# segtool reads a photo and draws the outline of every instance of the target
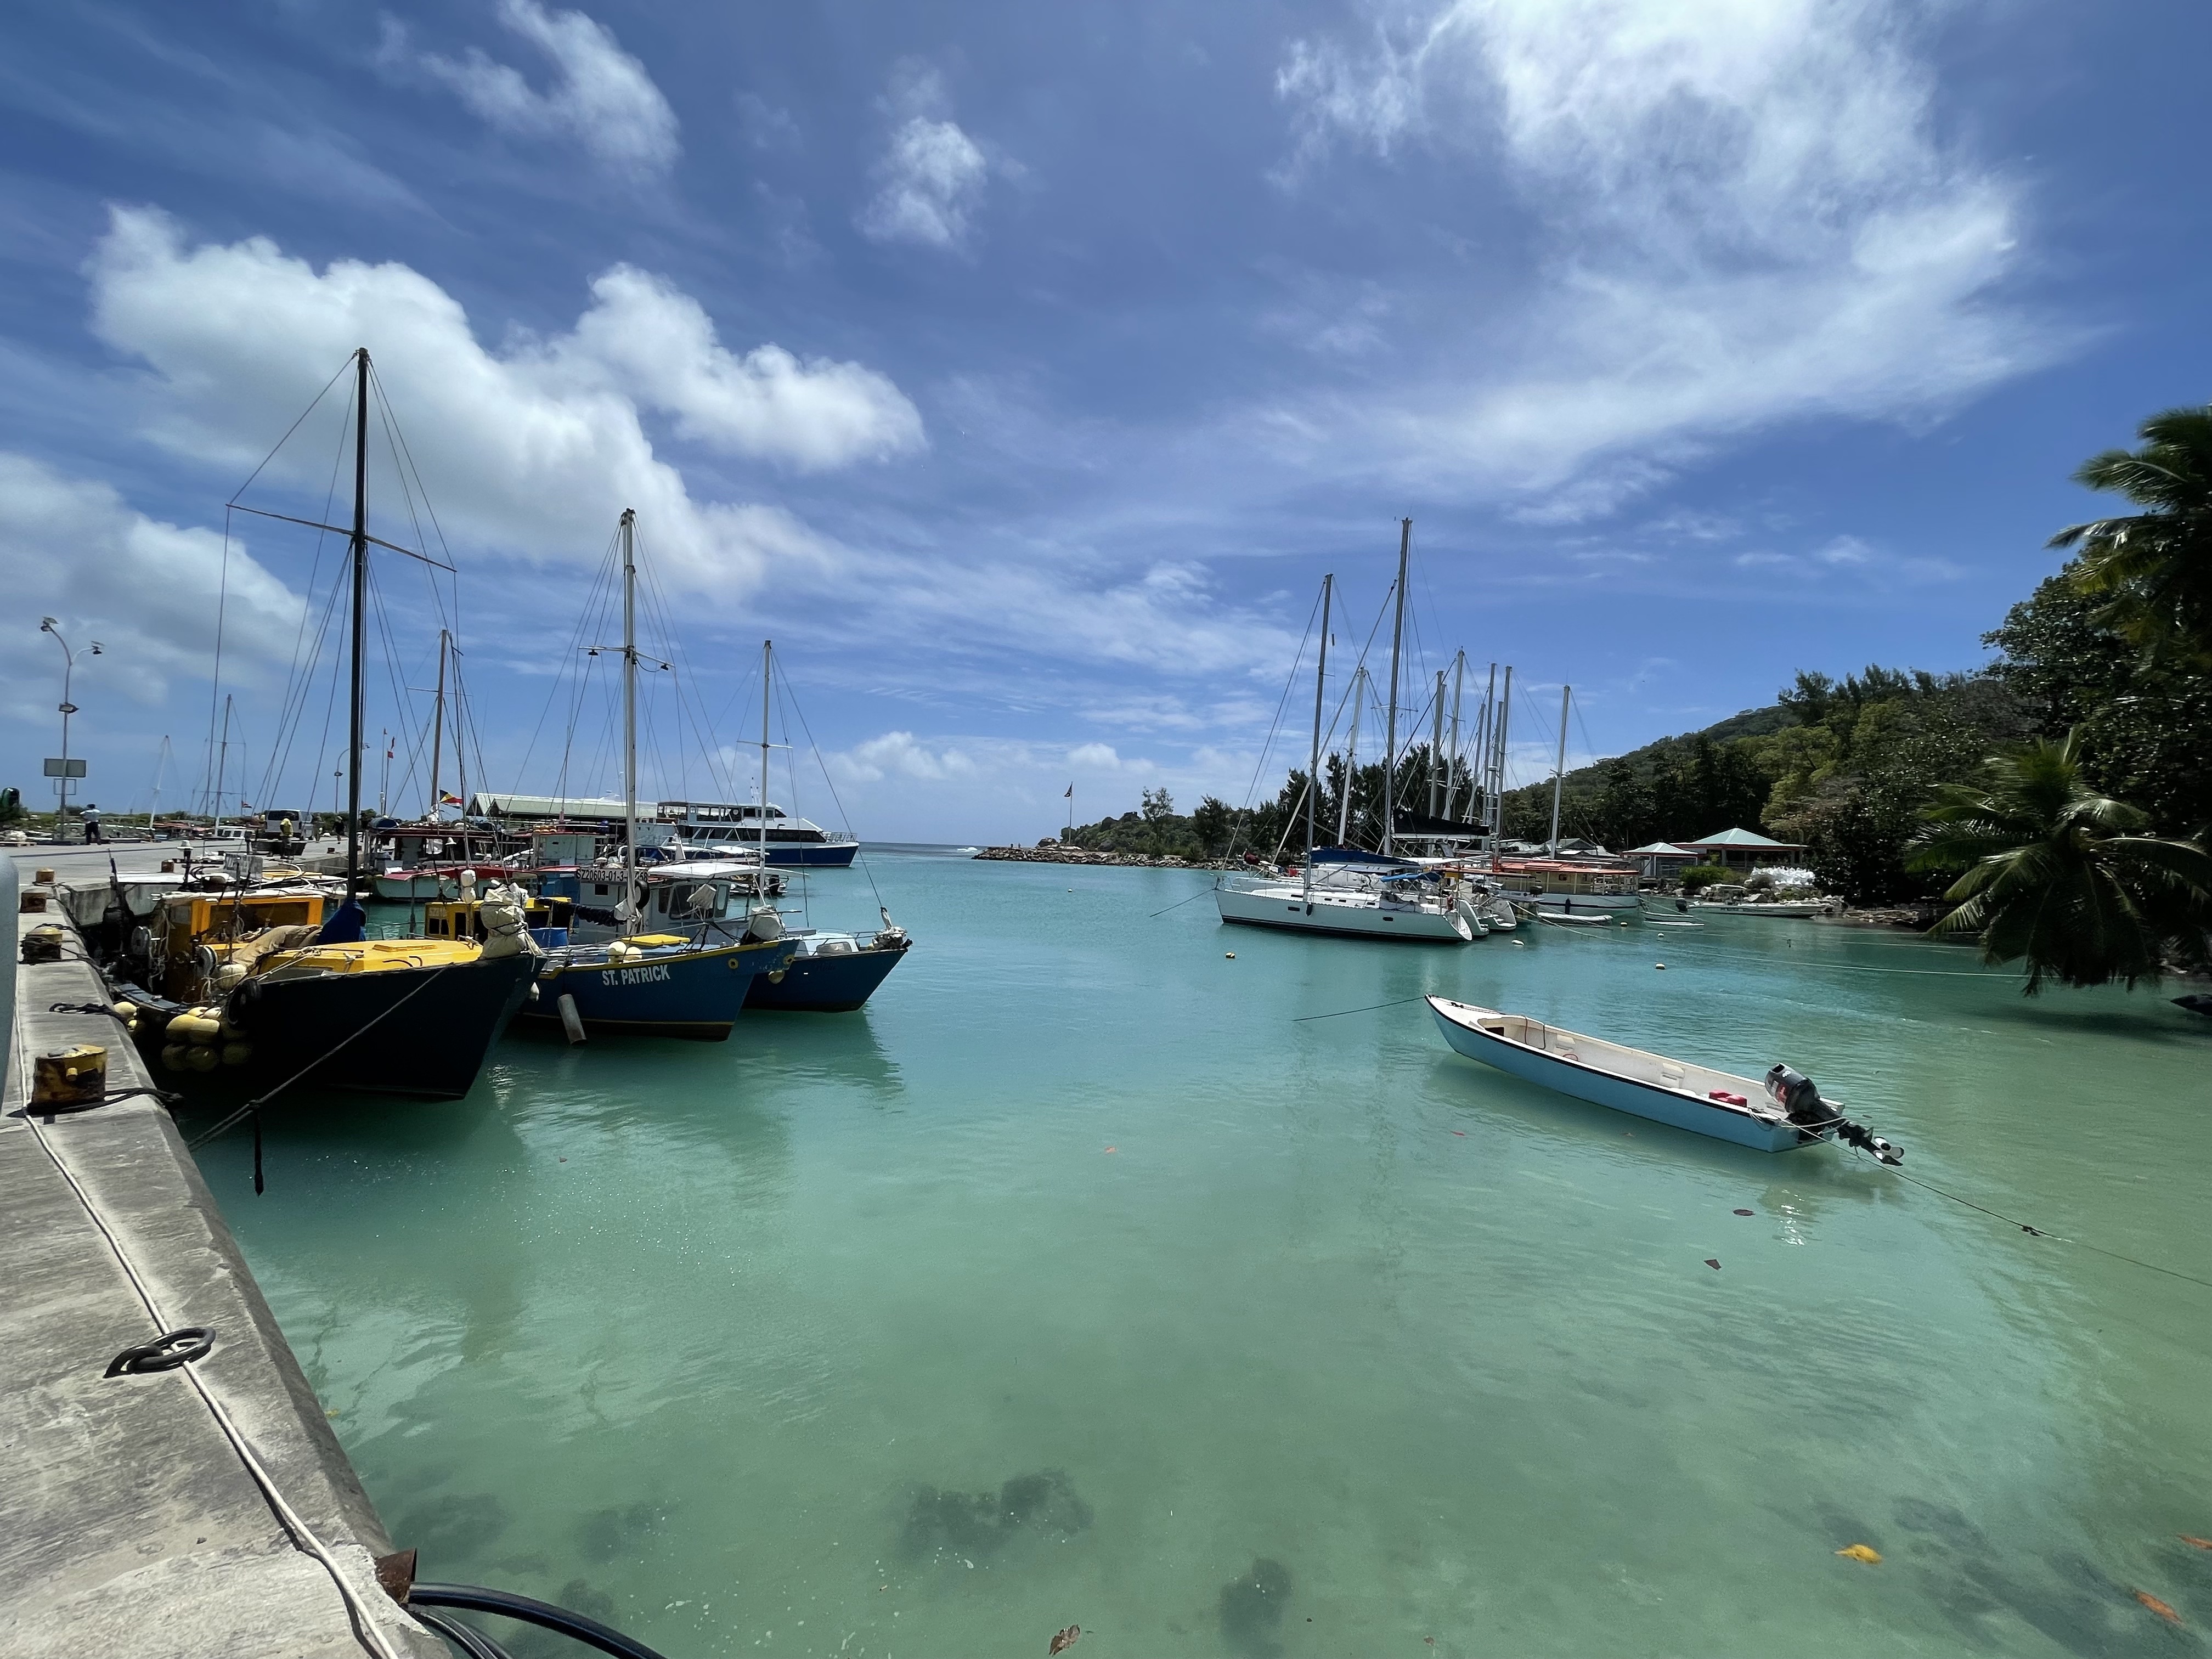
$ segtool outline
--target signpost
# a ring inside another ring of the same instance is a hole
[[[50,778],[63,779],[82,779],[87,777],[87,761],[82,758],[47,757],[44,763],[44,775]]]

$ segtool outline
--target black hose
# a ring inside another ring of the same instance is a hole
[[[487,1636],[462,1621],[431,1612],[426,1606],[410,1609],[416,1620],[460,1650],[470,1659],[511,1659],[506,1650]]]
[[[657,1651],[586,1615],[520,1595],[475,1586],[417,1582],[409,1590],[409,1605],[432,1607],[452,1607],[494,1614],[556,1632],[619,1659],[664,1659]]]

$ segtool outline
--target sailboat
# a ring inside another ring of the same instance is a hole
[[[619,525],[623,573],[623,659],[624,834],[616,915],[622,936],[596,944],[574,944],[549,950],[538,975],[537,997],[526,1012],[533,1021],[560,1021],[573,1042],[594,1030],[661,1035],[716,1041],[727,1039],[757,974],[781,969],[795,948],[765,928],[737,933],[702,916],[695,933],[642,931],[647,897],[638,864],[635,593],[635,511],[625,508]]]
[[[334,913],[295,922],[242,930],[240,906],[211,906],[204,949],[187,948],[195,982],[179,989],[191,1003],[161,1023],[171,1048],[204,1072],[192,1050],[221,1048],[222,1063],[240,1068],[243,1082],[270,1077],[358,1091],[455,1099],[469,1091],[491,1046],[531,991],[535,957],[526,933],[495,902],[490,935],[485,939],[367,939],[362,896],[362,821],[368,550],[373,541],[367,519],[367,441],[372,365],[366,347],[356,352],[354,495],[351,529],[291,520],[349,538],[350,618],[345,897]]]
[[[1455,945],[1470,943],[1486,930],[1473,908],[1421,888],[1427,873],[1415,867],[1388,867],[1379,872],[1338,872],[1316,880],[1316,831],[1328,653],[1334,578],[1326,574],[1321,598],[1322,621],[1309,774],[1305,793],[1304,853],[1298,882],[1279,878],[1251,882],[1228,877],[1217,884],[1214,893],[1221,921],[1333,935],[1394,939]],[[1395,711],[1404,587],[1411,520],[1402,521],[1399,586],[1399,633],[1394,633],[1389,726],[1385,760],[1384,857],[1389,859],[1392,788],[1388,781],[1395,763]]]
[[[781,915],[765,904],[754,910],[753,931],[775,930],[791,943],[794,953],[787,963],[755,977],[744,1004],[749,1008],[791,1012],[836,1012],[860,1009],[912,946],[911,937],[892,922],[887,908],[878,908],[884,927],[872,935],[782,927]],[[768,800],[773,647],[770,641],[763,641],[762,664],[763,692],[760,797],[753,820],[757,829],[761,866],[770,863],[772,809]]]

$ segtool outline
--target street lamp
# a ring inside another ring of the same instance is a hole
[[[80,655],[103,655],[104,647],[96,641],[80,651],[72,651],[58,631],[57,618],[46,616],[41,619],[41,631],[53,635],[64,652],[65,661],[64,696],[58,708],[62,718],[61,741],[62,776],[57,781],[58,807],[56,828],[56,842],[66,841],[67,797],[69,791],[69,726],[70,716],[78,711],[71,700],[70,690],[75,662]]]

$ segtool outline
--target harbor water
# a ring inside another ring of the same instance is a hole
[[[427,1105],[306,1096],[269,1112],[262,1198],[243,1134],[199,1154],[228,1218],[396,1540],[420,1549],[420,1576],[513,1589],[592,1611],[671,1655],[1037,1655],[1069,1624],[1095,1656],[2183,1654],[2212,1626],[2212,1557],[2177,1535],[2212,1536],[2212,1024],[2147,993],[2018,994],[2017,978],[1905,933],[1720,916],[1702,928],[1524,929],[1452,951],[1224,928],[1196,872],[990,863],[913,851],[871,855],[874,883],[917,945],[864,1012],[745,1016],[727,1043],[509,1036],[465,1103]],[[1906,1153],[1904,1172],[1988,1214],[1835,1147],[1764,1156],[1554,1096],[1454,1055],[1415,997],[1443,993],[1751,1075],[1787,1060]],[[813,878],[823,926],[872,922],[867,871]]]

